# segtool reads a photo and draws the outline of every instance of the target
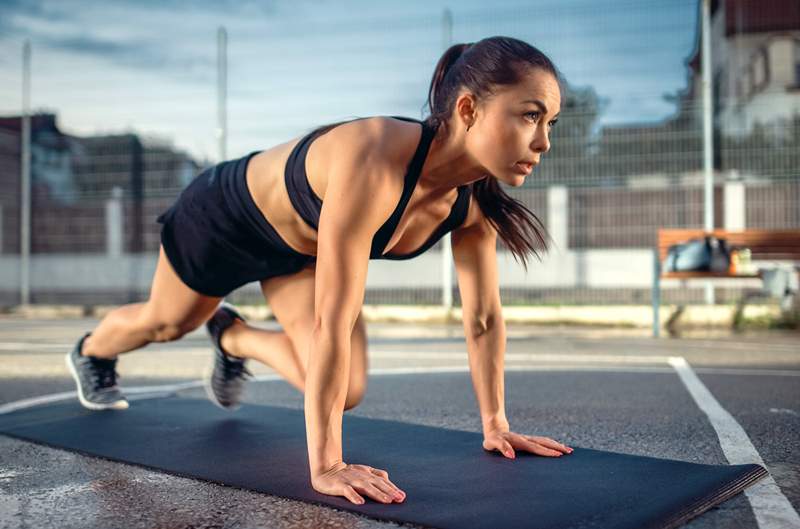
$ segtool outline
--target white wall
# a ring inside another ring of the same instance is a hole
[[[573,287],[596,288],[648,288],[652,283],[653,249],[643,249],[571,251],[545,255],[542,264],[534,258],[530,260],[527,274],[508,251],[498,253],[498,270],[501,287],[519,287],[537,289]],[[46,256],[36,255],[31,256],[31,283],[33,291],[44,290],[56,293],[80,290],[84,292],[135,289],[148,292],[158,255],[124,256],[51,254]],[[441,253],[436,251],[430,251],[413,259],[404,261],[372,260],[369,265],[367,288],[403,288],[425,287],[438,288],[441,284]],[[0,291],[18,291],[19,261],[18,256],[0,256]],[[675,288],[680,286],[678,281],[664,280],[663,288]],[[736,287],[746,286],[740,280],[733,280],[730,285]],[[716,286],[728,286],[722,281],[717,281]],[[755,279],[753,285],[761,285]]]
[[[652,284],[653,254],[652,248],[572,250],[568,248],[568,188],[555,185],[548,190],[548,231],[553,241],[550,252],[543,255],[541,262],[534,257],[529,258],[527,273],[509,251],[498,252],[497,262],[500,285],[504,287],[519,287],[533,289],[567,288],[647,288]],[[157,254],[132,256],[122,253],[123,220],[119,192],[107,202],[106,214],[107,232],[107,252],[100,254],[51,254],[31,256],[31,287],[33,291],[42,290],[53,292],[128,290],[149,291],[157,260]],[[413,259],[400,261],[388,260],[371,260],[368,269],[367,288],[440,288],[442,280],[441,252],[431,250]],[[730,229],[744,229],[745,209],[744,185],[740,182],[726,182],[725,187],[725,228]],[[19,257],[15,255],[0,255],[0,291],[17,291],[19,283]],[[665,281],[664,288],[671,288],[671,281]],[[732,282],[732,286],[743,286],[740,282]],[[716,286],[727,286],[721,280]]]

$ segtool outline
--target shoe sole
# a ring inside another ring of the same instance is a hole
[[[113,409],[120,410],[129,408],[129,403],[123,399],[110,404],[98,404],[87,400],[82,391],[82,386],[79,377],[71,359],[71,352],[66,354],[65,361],[72,376],[76,383],[78,397],[81,404],[86,408],[92,410],[100,410]]]

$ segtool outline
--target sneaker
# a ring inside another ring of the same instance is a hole
[[[247,376],[254,376],[246,367],[246,360],[229,355],[221,346],[221,334],[238,319],[244,322],[244,318],[229,304],[223,301],[213,315],[206,323],[206,328],[214,346],[214,355],[213,362],[206,372],[205,379],[205,390],[210,400],[221,408],[233,410],[238,408]]]
[[[84,407],[92,410],[115,409],[127,409],[130,405],[118,388],[116,381],[119,376],[115,370],[117,359],[107,359],[90,356],[85,356],[81,354],[83,344],[85,340],[91,333],[87,332],[77,343],[73,349],[65,356],[66,363],[77,385],[77,391],[79,400]]]

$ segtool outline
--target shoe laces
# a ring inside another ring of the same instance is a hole
[[[237,378],[246,378],[246,376],[254,377],[253,373],[247,368],[244,361],[239,359],[230,359],[227,354],[223,353],[223,371],[226,379]]]
[[[95,389],[108,388],[112,387],[116,385],[117,378],[122,378],[117,373],[115,369],[115,360],[109,359],[92,358],[89,363],[91,376],[95,387]]]

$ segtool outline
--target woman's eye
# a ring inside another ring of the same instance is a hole
[[[533,112],[528,112],[524,115],[529,116],[534,116],[534,120],[538,119],[539,115],[539,112],[535,111],[531,111]]]

